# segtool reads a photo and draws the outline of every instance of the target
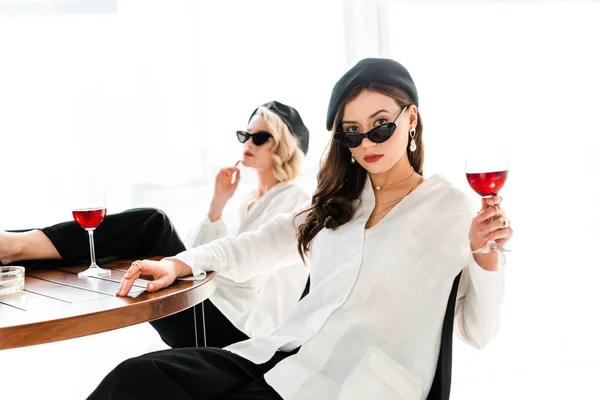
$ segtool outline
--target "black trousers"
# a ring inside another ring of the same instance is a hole
[[[293,353],[278,352],[271,360],[264,364],[257,365],[235,354],[221,349],[211,348],[188,348],[162,351],[144,355],[124,361],[108,374],[88,398],[90,400],[131,400],[138,399],[151,400],[155,399],[200,400],[220,399],[225,400],[260,400],[283,399],[264,381],[264,375],[280,361]]]
[[[172,256],[186,249],[183,243],[166,214],[159,210],[148,208],[139,208],[107,216],[94,232],[94,237],[97,260],[99,265],[120,259],[135,258],[146,258],[154,256]],[[248,339],[247,335],[237,329],[214,305],[209,299],[201,304],[168,317],[151,322],[165,343],[174,348],[201,346],[224,347],[237,342]],[[33,268],[55,268],[60,266],[77,264],[89,265],[90,259],[88,234],[75,221],[62,223],[41,229],[53,244],[63,260],[39,260],[20,262],[18,264]]]

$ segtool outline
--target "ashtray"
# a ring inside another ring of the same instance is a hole
[[[20,266],[0,266],[0,296],[15,293],[23,290],[24,286],[25,268]]]

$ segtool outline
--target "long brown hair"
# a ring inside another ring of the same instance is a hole
[[[356,210],[357,203],[365,184],[368,172],[357,163],[351,163],[350,151],[331,138],[322,160],[317,178],[317,188],[312,198],[312,203],[310,207],[299,214],[307,213],[305,222],[299,226],[297,231],[298,249],[303,262],[310,251],[310,245],[312,240],[322,228],[335,229],[350,221]],[[334,120],[333,129],[334,134],[339,130],[345,106],[364,90],[371,90],[393,98],[401,108],[413,104],[412,100],[404,91],[397,87],[375,83],[354,87],[340,103]],[[424,147],[422,137],[423,125],[419,113],[414,137],[418,149],[413,152],[406,150],[410,164],[418,174],[422,175],[424,158]]]

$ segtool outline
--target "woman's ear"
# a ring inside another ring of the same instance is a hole
[[[418,111],[417,107],[413,104],[407,110],[407,112],[409,116],[409,131],[416,127],[418,120]]]

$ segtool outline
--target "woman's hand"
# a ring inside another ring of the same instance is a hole
[[[472,250],[476,250],[485,246],[488,241],[494,240],[498,247],[504,247],[508,240],[512,237],[513,231],[510,225],[510,221],[504,216],[504,211],[500,206],[503,200],[502,196],[494,196],[494,197],[482,199],[482,207],[477,216],[473,219],[469,234],[470,241]],[[475,261],[483,268],[487,270],[497,270],[498,266],[498,257],[497,253],[488,253],[486,254],[473,254]]]
[[[240,171],[237,167],[241,161],[237,161],[233,167],[225,168],[221,169],[217,175],[215,181],[215,190],[209,212],[209,219],[213,222],[219,219],[226,204],[236,191],[240,180]]]
[[[153,292],[171,285],[177,277],[191,275],[191,268],[181,261],[170,259],[164,259],[159,261],[145,260],[133,262],[131,266],[126,273],[116,293],[117,296],[126,296],[129,292],[135,280],[143,276],[152,276],[153,280],[147,284],[147,291]]]

